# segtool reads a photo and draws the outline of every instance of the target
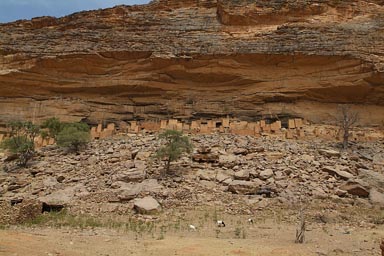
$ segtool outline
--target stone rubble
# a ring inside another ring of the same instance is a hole
[[[4,209],[0,211],[0,223],[9,222],[9,208],[16,207],[31,200],[42,204],[43,209],[66,207],[74,212],[104,213],[109,212],[120,214],[139,212],[152,213],[161,209],[168,209],[176,207],[217,206],[225,207],[227,213],[247,213],[273,205],[293,205],[302,200],[325,200],[350,204],[363,204],[369,207],[384,207],[384,165],[371,160],[368,156],[384,155],[383,141],[365,143],[343,152],[334,149],[325,151],[319,148],[332,147],[332,142],[325,146],[323,142],[287,141],[264,137],[259,138],[226,134],[212,134],[210,135],[191,135],[195,150],[191,157],[186,156],[171,165],[172,173],[166,177],[161,176],[165,164],[152,157],[160,143],[154,135],[132,135],[92,141],[85,151],[75,154],[68,154],[53,146],[41,148],[35,160],[25,169],[12,169],[10,162],[1,162],[1,166],[7,165],[9,172],[0,171],[0,200]],[[138,205],[137,199],[151,197],[151,209]],[[218,161],[202,161],[207,154],[218,156]],[[246,152],[238,148],[247,148]]]

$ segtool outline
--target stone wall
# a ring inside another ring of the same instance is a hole
[[[186,122],[174,119],[155,121],[137,121],[121,122],[117,125],[112,123],[107,125],[104,129],[100,123],[97,127],[92,127],[91,132],[92,139],[100,139],[110,137],[118,133],[146,133],[157,132],[169,129],[181,131],[185,133],[196,134],[225,133],[240,135],[245,135],[258,137],[263,136],[277,136],[283,139],[294,139],[317,138],[333,140],[337,139],[341,140],[342,136],[340,129],[336,126],[326,125],[313,125],[300,118],[288,119],[284,124],[279,120],[272,122],[265,120],[254,122],[241,121],[237,119],[225,118],[220,118],[216,119],[203,119]],[[384,138],[384,131],[379,129],[360,127],[354,128],[351,134],[351,141],[369,141]]]
[[[242,121],[237,119],[225,118],[219,118],[217,119],[206,119],[194,120],[189,122],[176,119],[162,120],[138,121],[134,121],[114,123],[108,123],[107,125],[99,124],[91,128],[91,139],[102,139],[111,137],[117,134],[138,133],[146,133],[157,132],[165,130],[177,130],[189,134],[199,134],[226,133],[247,136],[245,135],[258,137],[263,136],[277,136],[283,139],[294,139],[317,138],[329,140],[342,139],[342,134],[338,126],[309,124],[307,121],[300,118],[288,119],[283,122],[279,120],[272,122],[266,120],[262,120],[255,122]],[[350,141],[370,141],[384,138],[384,130],[367,127],[355,127],[351,133]],[[36,148],[54,144],[56,142],[51,138],[43,138],[40,136],[35,139]],[[9,136],[5,133],[0,133],[0,142]]]
[[[35,141],[35,146],[38,148],[43,147],[48,145],[52,145],[55,144],[55,140],[52,138],[44,138],[40,136],[37,136],[34,141]],[[0,133],[0,143],[5,139],[9,137],[9,136],[4,130],[3,133]]]

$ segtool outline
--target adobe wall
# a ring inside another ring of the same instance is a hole
[[[283,139],[306,139],[317,138],[329,140],[341,139],[341,131],[337,126],[323,125],[313,125],[300,118],[289,119],[284,128],[281,121],[269,122],[266,120],[262,120],[255,122],[240,121],[240,120],[228,118],[221,118],[217,119],[202,119],[189,122],[185,122],[175,119],[155,121],[139,121],[121,122],[117,125],[113,124],[109,124],[104,129],[100,123],[97,127],[92,127],[90,136],[94,139],[100,139],[110,137],[117,133],[136,133],[157,132],[169,129],[181,131],[185,133],[196,134],[225,133],[240,135],[245,135],[258,137],[263,136],[277,136]],[[384,134],[383,130],[362,127],[364,128],[354,128],[351,134],[350,141],[369,141],[384,138]]]
[[[317,138],[325,140],[342,140],[342,135],[340,130],[337,126],[323,125],[313,125],[300,118],[288,119],[284,128],[281,121],[269,122],[266,120],[262,120],[255,122],[240,121],[240,120],[228,118],[220,118],[218,119],[196,120],[189,122],[185,122],[175,119],[155,121],[139,121],[121,122],[117,124],[113,123],[109,123],[104,127],[101,123],[97,126],[91,127],[91,139],[102,139],[114,136],[116,134],[138,133],[157,132],[169,129],[176,130],[191,134],[201,134],[222,133],[253,136],[257,137],[264,136],[276,136],[282,139],[310,139]],[[380,139],[384,139],[384,130],[362,127],[364,128],[353,128],[350,139],[352,141],[371,141]],[[54,144],[55,142],[52,138],[48,139],[39,136],[35,140],[36,147],[41,147]],[[0,133],[0,142],[7,137],[6,133]]]

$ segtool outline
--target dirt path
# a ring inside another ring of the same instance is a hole
[[[294,227],[288,225],[279,228],[273,227],[254,226],[248,230],[247,238],[241,239],[227,238],[225,232],[233,232],[228,230],[222,232],[223,238],[207,237],[204,230],[195,232],[186,231],[179,234],[166,234],[164,238],[149,237],[141,238],[131,234],[102,229],[79,230],[75,229],[30,229],[0,230],[0,256],[16,255],[23,256],[58,255],[62,256],[91,255],[107,256],[144,255],[166,256],[171,255],[238,255],[242,256],[255,255],[271,256],[284,255],[300,256],[337,255],[375,255],[379,256],[379,239],[384,236],[384,229],[361,230],[357,229],[350,232],[345,232],[335,227],[329,227],[325,230],[320,228],[307,231],[307,242],[301,245],[293,243],[294,235]]]

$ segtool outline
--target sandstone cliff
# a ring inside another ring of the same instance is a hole
[[[15,118],[25,118],[37,121],[47,117],[56,116],[64,120],[87,120],[91,122],[159,118],[163,117],[196,118],[203,116],[219,116],[228,114],[245,119],[273,116],[298,116],[317,122],[330,122],[339,103],[351,103],[361,114],[361,124],[382,124],[384,114],[384,1],[289,0],[285,1],[275,0],[156,0],[147,5],[135,6],[118,6],[108,9],[76,13],[62,18],[45,17],[0,24],[0,124]]]

